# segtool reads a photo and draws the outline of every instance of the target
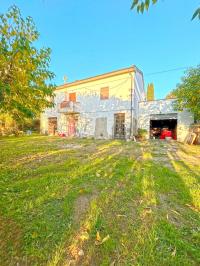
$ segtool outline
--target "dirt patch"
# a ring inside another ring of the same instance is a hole
[[[90,227],[87,225],[91,223],[91,219],[90,214],[87,218],[87,216],[90,212],[90,209],[91,201],[97,198],[98,193],[96,191],[92,194],[87,194],[81,195],[76,199],[74,207],[73,222],[78,226],[80,226],[78,230],[75,235],[71,238],[69,246],[66,248],[66,252],[63,257],[62,257],[60,262],[59,265],[74,265],[72,266],[79,265],[83,265],[82,263],[82,259],[84,256],[84,246],[89,239],[89,235]]]
[[[184,209],[186,208],[181,208],[181,206],[173,203],[175,202],[170,199],[170,195],[160,194],[159,197],[159,204],[154,208],[157,209],[163,213],[162,215],[165,215],[168,221],[172,224],[177,228],[183,227],[187,225],[191,222],[187,218],[187,214],[188,216],[187,210]]]
[[[177,149],[178,147],[176,143],[172,142],[168,142],[164,143],[156,142],[151,151],[152,159],[155,163],[160,164],[170,169],[170,170],[174,170],[173,163],[172,165],[172,160],[175,161],[180,161],[180,158],[177,153],[178,149]]]
[[[158,165],[162,164],[162,166],[166,167],[173,171],[174,171],[174,167],[173,166],[170,162],[169,159],[162,157],[153,157],[153,161],[158,164],[160,164]]]
[[[79,149],[83,147],[83,145],[78,144],[74,144],[72,143],[70,144],[59,144],[58,147],[62,149]]]
[[[1,252],[0,253],[0,257],[1,265],[17,265],[17,264],[21,265],[25,265],[22,260],[22,252],[21,247],[22,241],[22,233],[19,225],[18,225],[13,221],[10,219],[1,217],[0,220],[0,248]],[[20,257],[20,262],[19,260]]]
[[[77,198],[75,202],[74,211],[73,219],[76,224],[80,223],[80,222],[84,217],[88,210],[90,206],[91,201],[96,198],[97,194],[98,193],[93,193],[95,194],[88,194],[82,195]]]

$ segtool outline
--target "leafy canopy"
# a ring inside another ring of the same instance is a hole
[[[200,65],[195,68],[191,68],[186,72],[186,76],[182,78],[182,83],[178,84],[176,89],[174,90],[173,90],[172,94],[176,96],[177,100],[175,104],[175,107],[179,110],[183,110],[184,108],[188,108],[194,115],[196,120],[200,120]]]
[[[53,95],[54,86],[50,83],[54,76],[53,72],[49,71],[50,57],[51,52],[49,48],[38,49],[32,44],[39,39],[39,34],[31,17],[22,18],[20,11],[16,6],[12,6],[7,13],[0,15],[0,112],[11,115],[16,121],[22,121],[26,118],[35,117],[47,107],[51,107],[53,103],[49,100]]]
[[[170,92],[166,95],[166,99],[175,99],[177,97],[172,93],[174,92]]]
[[[150,4],[155,4],[159,1],[157,0],[133,0],[133,2],[131,6],[131,10],[132,9],[136,8],[138,13],[143,13],[146,9],[146,12],[149,8]],[[192,17],[192,20],[197,17],[198,18],[200,19],[200,8],[198,8],[194,13]]]

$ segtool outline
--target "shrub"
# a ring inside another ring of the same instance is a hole
[[[137,137],[141,140],[145,140],[147,136],[148,131],[145,129],[139,128],[138,131],[138,136]]]

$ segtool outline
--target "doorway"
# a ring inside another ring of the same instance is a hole
[[[69,137],[73,137],[76,136],[77,130],[77,123],[78,119],[76,115],[70,114],[71,115],[67,115],[67,134]]]
[[[117,113],[115,114],[114,115],[114,138],[120,139],[124,139],[125,137],[125,113]]]
[[[108,137],[107,128],[107,118],[105,117],[99,117],[101,118],[96,118],[95,127],[95,138],[100,139],[104,139]]]
[[[55,135],[55,134],[57,130],[57,117],[52,117],[48,118],[48,134],[51,135]]]

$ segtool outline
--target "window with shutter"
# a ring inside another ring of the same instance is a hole
[[[76,93],[69,93],[69,101],[76,102]]]
[[[100,91],[100,99],[103,100],[109,99],[109,87],[103,87],[105,88],[101,88]]]

